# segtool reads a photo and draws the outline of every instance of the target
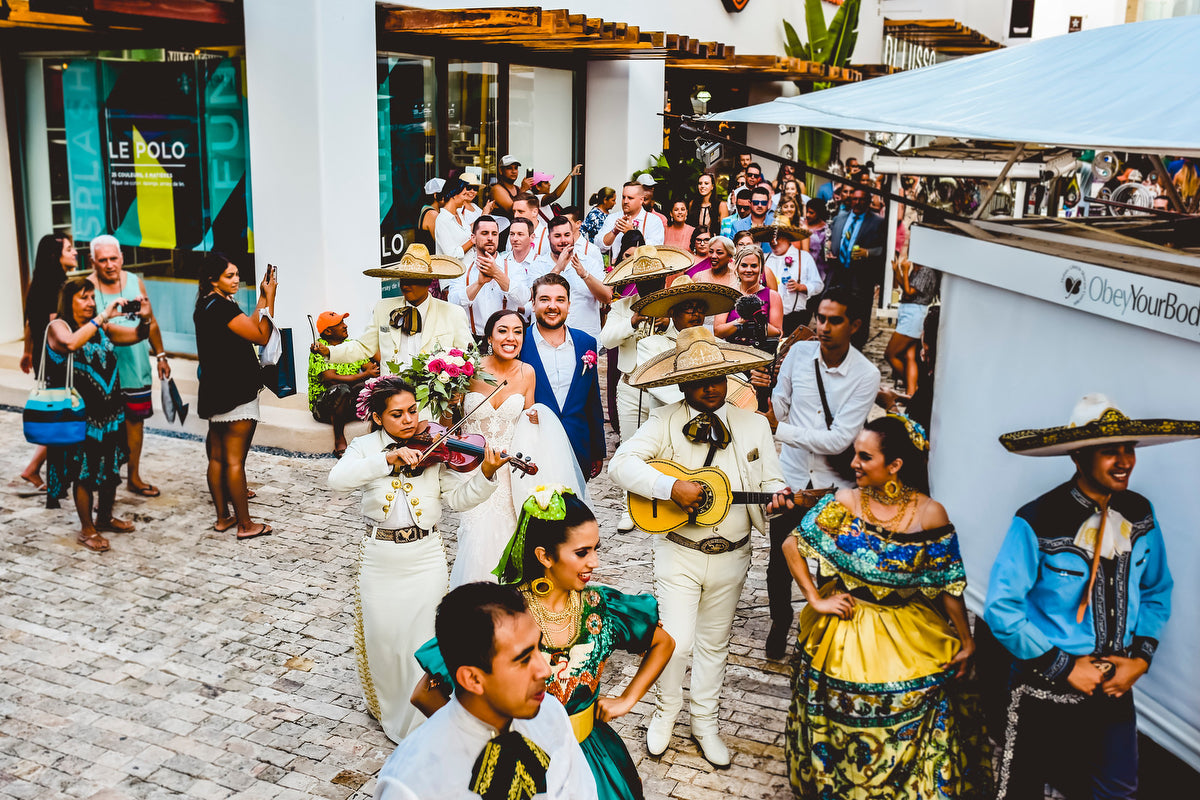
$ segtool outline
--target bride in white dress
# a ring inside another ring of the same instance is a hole
[[[518,360],[524,337],[524,323],[516,310],[499,310],[488,319],[484,331],[488,352],[481,360],[481,367],[497,382],[508,382],[489,399],[485,399],[496,387],[480,379],[473,382],[464,402],[464,409],[471,413],[461,429],[466,433],[481,434],[496,452],[521,453],[532,457],[538,468],[537,475],[526,475],[514,468],[500,469],[495,477],[500,484],[487,501],[462,513],[459,519],[457,552],[450,576],[450,589],[474,581],[497,581],[491,573],[516,528],[518,511],[537,486],[549,483],[561,483],[575,488],[578,496],[586,500],[586,485],[575,461],[569,440],[552,410],[533,402],[536,381],[534,368]]]

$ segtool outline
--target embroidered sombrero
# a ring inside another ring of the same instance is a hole
[[[771,242],[779,236],[783,236],[794,241],[800,241],[810,237],[810,232],[805,228],[782,224],[774,224],[766,226],[758,226],[748,229],[754,242]]]
[[[644,245],[636,249],[633,254],[604,277],[603,284],[613,287],[619,287],[631,283],[665,277],[684,271],[694,265],[696,259],[688,252],[675,247]]]
[[[1130,442],[1142,447],[1167,443],[1200,437],[1200,421],[1163,419],[1132,419],[1123,414],[1106,395],[1095,393],[1084,396],[1076,405],[1066,426],[1008,432],[998,438],[1009,452],[1029,456],[1049,456],[1066,455],[1081,449],[1106,444]]]
[[[700,301],[706,304],[705,315],[709,316],[729,312],[742,294],[737,290],[728,286],[712,283],[696,283],[688,275],[681,275],[669,286],[638,299],[632,305],[632,310],[636,313],[651,317],[665,317],[670,315],[677,304],[688,301]]]
[[[718,341],[707,327],[700,326],[686,329],[679,333],[675,348],[655,356],[624,378],[625,382],[633,388],[643,389],[701,380],[764,367],[774,359],[771,355],[753,348]]]
[[[441,255],[431,255],[424,244],[416,243],[409,246],[399,261],[363,271],[364,275],[388,279],[430,280],[456,278],[461,276],[465,270],[463,265],[457,258]]]

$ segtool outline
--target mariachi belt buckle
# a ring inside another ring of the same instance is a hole
[[[729,551],[731,543],[726,539],[718,537],[712,537],[699,542],[698,550],[706,554],[721,554]]]

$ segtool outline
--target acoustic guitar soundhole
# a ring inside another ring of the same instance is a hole
[[[703,493],[700,505],[696,515],[698,516],[706,513],[712,509],[714,502],[713,494],[710,487],[704,484],[703,489]]]

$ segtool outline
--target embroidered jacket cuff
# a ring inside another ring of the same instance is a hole
[[[1073,668],[1074,658],[1064,651],[1056,647],[1052,647],[1049,651],[1040,656],[1030,660],[1025,663],[1049,681],[1062,683]]]
[[[1143,659],[1149,664],[1151,663],[1158,647],[1158,640],[1152,637],[1136,636],[1135,635],[1129,657]]]

